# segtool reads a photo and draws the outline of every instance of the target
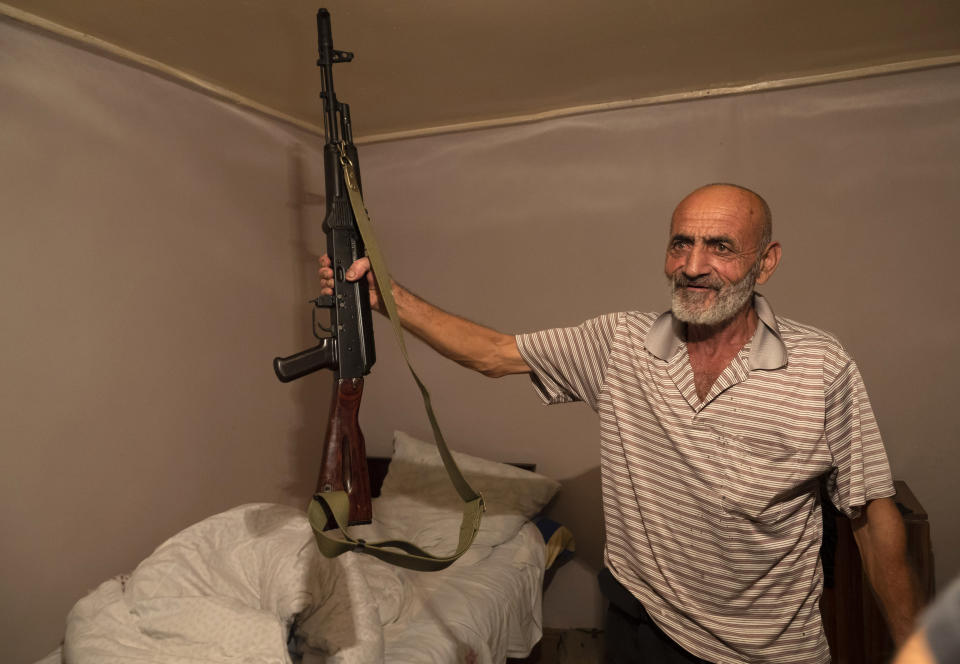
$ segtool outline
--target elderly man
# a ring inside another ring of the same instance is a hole
[[[830,658],[818,611],[822,580],[818,555],[822,529],[819,498],[821,485],[835,506],[851,519],[864,564],[897,643],[910,632],[917,604],[905,556],[905,537],[882,441],[857,366],[833,337],[815,328],[775,316],[769,303],[753,289],[771,278],[781,258],[781,246],[771,238],[771,214],[765,201],[754,192],[736,185],[714,184],[697,189],[678,205],[672,217],[664,271],[672,286],[672,310],[661,315],[636,312],[607,314],[574,327],[510,336],[441,311],[392,282],[402,324],[446,357],[493,377],[527,372],[545,403],[586,401],[600,417],[602,488],[606,532],[605,563],[599,582],[610,603],[606,628],[607,656],[610,662],[828,662]],[[373,305],[378,308],[377,285],[364,258],[346,273],[351,281],[367,276]],[[330,292],[333,275],[324,256],[320,272],[324,292]]]

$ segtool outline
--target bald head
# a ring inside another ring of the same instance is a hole
[[[755,234],[757,250],[761,251],[769,245],[772,240],[772,216],[769,206],[762,196],[747,187],[730,183],[711,183],[698,188],[685,197],[677,206],[673,215],[673,222],[681,215],[692,213],[696,210],[707,208],[723,209],[728,215],[735,216],[749,223]]]
[[[665,273],[672,286],[674,316],[689,324],[712,326],[731,320],[739,313],[750,310],[754,286],[767,281],[778,265],[781,254],[779,243],[771,241],[772,226],[769,208],[763,198],[745,187],[724,183],[701,186],[682,200],[673,213],[665,264]]]

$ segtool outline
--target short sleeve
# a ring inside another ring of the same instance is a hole
[[[833,460],[833,469],[827,479],[827,491],[834,506],[848,518],[858,518],[861,508],[873,499],[895,495],[889,464],[881,436],[860,372],[855,363],[841,350],[836,362],[827,362],[825,408],[825,434]]]
[[[550,329],[516,336],[517,343],[521,356],[531,368],[534,386],[543,401],[550,404],[583,401],[596,410],[598,396],[602,388],[615,332],[620,314],[608,314],[587,321],[576,327]]]

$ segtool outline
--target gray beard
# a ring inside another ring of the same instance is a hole
[[[751,299],[756,282],[758,270],[753,269],[740,281],[727,285],[715,280],[691,280],[678,273],[670,279],[672,295],[672,314],[680,321],[690,324],[714,326],[732,319]],[[687,292],[683,287],[692,283],[712,288],[715,299],[712,305],[706,303],[712,293],[708,292],[699,294]]]

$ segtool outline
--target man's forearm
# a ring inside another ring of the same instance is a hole
[[[530,369],[521,357],[514,336],[501,333],[445,311],[425,301],[393,281],[392,290],[402,325],[408,330],[444,356],[466,367],[492,377],[498,377],[510,374],[527,373]]]
[[[905,559],[901,562],[889,564],[887,569],[874,569],[874,574],[869,574],[871,586],[881,605],[895,645],[899,646],[903,644],[912,632],[919,609],[919,601],[912,572]]]
[[[491,377],[530,372],[530,368],[521,356],[514,337],[477,324],[439,309],[413,294],[395,282],[391,280],[391,292],[396,303],[401,324],[408,330],[446,357]],[[384,309],[379,284],[370,270],[369,258],[365,257],[354,262],[345,273],[345,277],[349,282],[364,279],[367,283],[371,306],[383,313]],[[332,295],[334,291],[334,274],[329,257],[325,255],[320,258],[320,271],[321,295]]]
[[[899,646],[906,640],[913,628],[920,604],[916,581],[906,556],[906,536],[902,518],[892,498],[872,500],[864,509],[864,514],[854,522],[854,533],[865,569],[874,593],[879,601],[895,644]]]

